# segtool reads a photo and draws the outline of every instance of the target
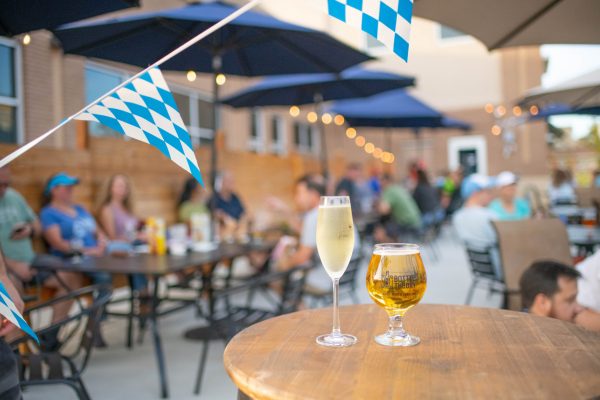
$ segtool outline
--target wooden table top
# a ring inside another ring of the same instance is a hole
[[[255,250],[266,251],[274,246],[269,243],[250,243],[248,244],[222,244],[214,250],[205,252],[190,252],[182,256],[168,255],[134,254],[130,256],[118,257],[108,255],[100,257],[83,257],[77,262],[64,258],[48,255],[38,255],[34,260],[31,266],[37,269],[56,270],[65,270],[83,272],[99,271],[114,274],[128,274],[163,275],[194,267],[198,267],[207,264],[213,264],[220,261],[246,255]]]
[[[239,389],[253,399],[385,399],[460,398],[470,399],[501,398],[538,399],[543,398],[568,399],[589,399],[600,394],[600,335],[586,331],[570,323],[511,311],[447,305],[419,305],[407,313],[405,329],[421,338],[421,344],[408,348],[388,348],[374,342],[373,336],[387,330],[387,314],[376,305],[359,305],[340,308],[342,331],[356,335],[359,343],[347,348],[324,348],[315,343],[316,336],[330,331],[332,320],[331,309],[307,310],[264,321],[241,332],[231,340],[224,353],[225,368]]]

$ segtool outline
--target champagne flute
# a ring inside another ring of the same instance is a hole
[[[394,244],[376,244],[367,272],[366,283],[368,292],[374,302],[385,309],[389,317],[389,331],[375,337],[377,343],[387,346],[413,346],[419,343],[420,339],[407,333],[403,326],[403,318],[406,312],[421,300],[426,289],[426,274],[418,245],[392,243]]]
[[[318,344],[331,347],[345,347],[355,344],[358,339],[354,336],[341,333],[339,315],[339,280],[344,273],[351,258],[354,246],[354,229],[349,196],[323,196],[320,200],[317,223],[317,248],[322,264],[333,282],[333,328],[330,334],[321,335],[316,338]]]

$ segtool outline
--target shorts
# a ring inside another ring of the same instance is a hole
[[[19,383],[18,369],[17,360],[12,350],[6,342],[0,337],[0,399],[5,400],[18,400],[22,399]]]

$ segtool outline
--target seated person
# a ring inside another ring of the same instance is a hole
[[[463,183],[461,190],[461,194],[465,201],[463,205],[459,210],[455,212],[452,219],[454,227],[460,239],[464,242],[466,246],[474,250],[485,251],[489,251],[494,265],[496,275],[499,279],[503,279],[503,274],[500,261],[499,253],[497,247],[498,239],[494,228],[492,222],[496,217],[494,213],[487,208],[490,203],[493,199],[492,189],[492,182],[490,178],[479,174],[475,174],[466,178]]]
[[[498,189],[498,198],[492,201],[488,207],[496,214],[498,220],[521,220],[530,218],[532,216],[532,212],[528,202],[524,199],[516,197],[518,179],[516,175],[508,171],[503,171],[496,177],[495,185]]]
[[[283,255],[278,261],[278,269],[288,269],[295,266],[308,264],[312,262],[317,262],[317,265],[309,273],[307,277],[307,285],[318,290],[329,290],[332,285],[331,279],[323,268],[319,264],[318,260],[316,230],[317,228],[317,220],[320,197],[325,195],[325,185],[324,181],[321,177],[306,175],[296,182],[294,199],[297,207],[303,214],[299,244],[295,251],[290,251]],[[360,241],[355,227],[355,234],[354,253],[358,252],[360,248]]]
[[[44,206],[41,211],[40,216],[44,237],[50,247],[50,252],[56,256],[67,257],[80,254],[86,256],[103,256],[106,249],[106,237],[98,227],[93,217],[83,206],[76,204],[73,199],[73,187],[79,183],[79,179],[70,176],[65,173],[59,173],[49,178],[44,191]],[[91,278],[94,284],[112,284],[112,278],[110,274],[102,272],[92,272],[84,274]],[[96,346],[101,347],[106,345],[98,334]]]
[[[248,220],[245,208],[239,197],[235,192],[235,182],[233,174],[229,171],[225,171],[218,176],[215,185],[215,191],[210,201],[210,206],[216,217],[219,222],[221,237],[227,241],[236,237],[240,239],[244,238],[248,233]]]
[[[580,304],[591,309],[600,312],[600,249],[591,256],[579,263],[576,268],[581,275],[581,277],[578,282],[579,291],[577,299]]]
[[[130,252],[135,241],[145,241],[145,236],[142,232],[138,232],[138,228],[140,220],[133,214],[133,207],[132,200],[133,196],[131,184],[128,178],[124,175],[117,174],[112,176],[108,181],[101,196],[100,208],[98,212],[99,218],[99,223],[108,240],[107,249],[108,253],[117,253]],[[143,291],[147,286],[147,278],[143,275],[136,274],[131,276],[132,288],[136,291]]]
[[[426,171],[422,169],[417,169],[416,174],[417,183],[413,193],[413,197],[421,213],[422,217],[423,225],[427,227],[443,221],[444,217],[444,212],[441,206],[438,192],[430,183]]]
[[[575,323],[591,330],[600,331],[600,314],[585,308],[578,304],[577,299],[578,290],[577,280],[582,275],[575,269],[555,261],[539,261],[531,265],[522,275],[519,284],[521,292],[523,309],[535,315],[554,318]]]
[[[41,272],[31,269],[31,264],[35,257],[32,245],[32,237],[39,235],[41,231],[41,226],[36,216],[23,197],[16,191],[10,187],[11,175],[8,167],[0,168],[0,245],[5,255],[5,260],[9,274],[14,280],[14,285],[22,291],[25,285],[36,284],[55,290],[55,296],[61,296],[67,294],[67,290],[59,281],[56,276],[47,271]],[[81,278],[80,274],[61,271],[56,274],[62,282],[71,289],[81,288]],[[70,303],[65,302],[53,308],[52,322],[57,322],[63,319],[69,314]]]
[[[201,215],[208,215],[209,211],[207,205],[207,200],[206,191],[198,182],[195,178],[189,178],[185,183],[181,196],[178,202],[177,210],[179,222],[185,223],[190,227],[192,215],[200,214]]]
[[[381,180],[382,189],[382,193],[378,208],[379,214],[383,216],[390,216],[383,231],[380,227],[375,230],[375,239],[380,242],[399,240],[401,235],[413,235],[419,232],[422,226],[421,218],[421,214],[418,207],[410,193],[400,185],[394,183],[392,176],[388,174],[384,174]]]

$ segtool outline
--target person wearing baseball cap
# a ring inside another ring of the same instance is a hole
[[[518,178],[513,172],[505,171],[499,174],[496,178],[495,183],[498,190],[498,197],[490,203],[489,208],[497,215],[497,219],[502,220],[519,220],[531,218],[532,213],[531,208],[528,202],[524,199],[516,197]]]
[[[458,235],[468,248],[481,251],[489,251],[494,265],[496,274],[499,279],[503,277],[497,245],[498,242],[496,233],[492,225],[492,221],[497,219],[494,213],[487,208],[494,198],[493,190],[494,186],[494,179],[480,174],[473,174],[466,178],[463,182],[461,189],[461,193],[465,201],[462,208],[457,211],[453,216],[452,221]]]

